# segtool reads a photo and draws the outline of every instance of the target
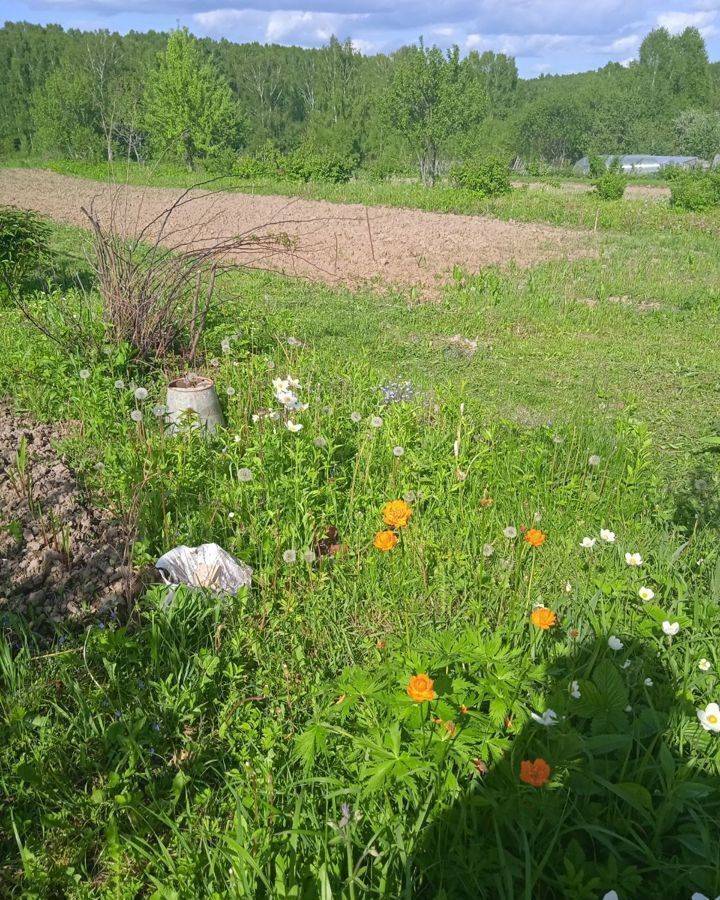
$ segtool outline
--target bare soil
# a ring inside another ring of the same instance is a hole
[[[578,182],[562,181],[557,185],[552,185],[542,182],[514,182],[514,187],[552,192],[569,193],[589,193],[595,189],[588,181]],[[671,189],[665,186],[636,184],[628,184],[625,190],[625,198],[630,199],[638,199],[662,201],[669,199],[671,195]]]
[[[16,417],[7,406],[0,405],[0,613],[20,614],[39,633],[47,632],[54,622],[81,623],[94,619],[101,613],[113,614],[138,592],[134,574],[126,559],[131,540],[127,528],[93,506],[79,487],[55,445],[66,435],[66,427],[59,425],[31,424]],[[27,465],[18,469],[17,454],[25,440]]]
[[[369,283],[385,286],[416,286],[429,291],[449,281],[456,265],[471,274],[491,265],[527,267],[546,260],[597,256],[597,238],[590,233],[542,224],[502,221],[486,217],[433,213],[418,210],[333,203],[279,197],[196,190],[172,215],[166,241],[174,246],[187,246],[252,231],[287,236],[288,252],[268,258],[267,253],[242,256],[243,263],[334,284],[356,287]],[[0,169],[0,205],[11,205],[34,210],[57,221],[82,226],[89,224],[80,207],[92,205],[107,225],[113,209],[115,226],[136,234],[144,225],[160,214],[183,194],[181,190],[118,186],[29,169]]]

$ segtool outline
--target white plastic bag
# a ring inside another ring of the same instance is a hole
[[[155,565],[166,584],[173,586],[184,584],[196,588],[206,589],[218,594],[234,594],[244,587],[250,587],[252,578],[252,569],[244,563],[236,559],[215,543],[211,543],[193,547],[182,545],[171,550],[158,559]]]

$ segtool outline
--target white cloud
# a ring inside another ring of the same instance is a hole
[[[673,11],[662,13],[657,16],[657,23],[659,27],[664,27],[673,34],[677,34],[690,27],[694,27],[701,30],[711,25],[717,17],[717,12],[711,9],[697,12],[685,12]]]

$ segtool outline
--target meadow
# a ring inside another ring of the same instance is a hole
[[[52,227],[51,291],[28,295],[31,310],[67,331],[58,346],[6,304],[0,334],[0,393],[36,420],[74,423],[60,448],[95,504],[135,523],[134,566],[140,570],[173,546],[214,541],[254,568],[253,586],[236,597],[151,585],[135,603],[55,626],[4,607],[0,648],[0,882],[9,897],[328,898],[686,898],[719,894],[720,560],[718,548],[718,215],[679,213],[663,204],[520,192],[463,210],[601,229],[599,257],[456,275],[436,301],[420,303],[410,290],[378,293],[334,289],[269,273],[236,271],[224,276],[203,339],[203,367],[217,383],[228,426],[206,439],[197,430],[169,437],[163,427],[165,385],[181,360],[143,364],[102,325],[83,230]],[[363,202],[389,202],[360,184],[306,190],[363,192]],[[416,187],[391,186],[399,205]],[[20,475],[20,455],[8,467]]]

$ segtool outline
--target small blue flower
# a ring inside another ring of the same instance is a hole
[[[114,717],[116,720],[120,720],[122,716],[122,715],[121,711],[117,710],[114,713]]]

